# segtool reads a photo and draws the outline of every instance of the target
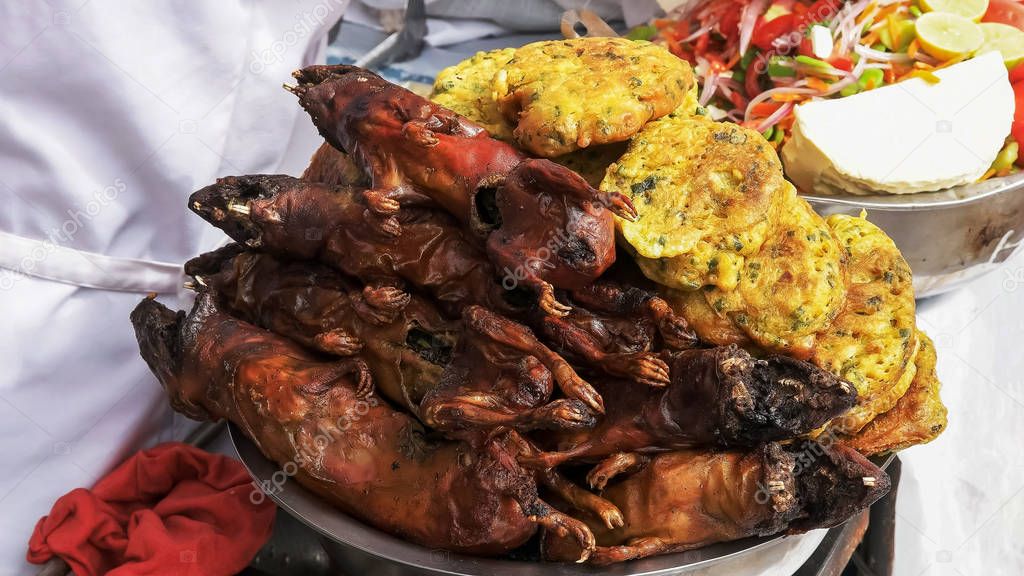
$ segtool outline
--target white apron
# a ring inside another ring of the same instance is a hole
[[[0,458],[0,575],[35,573],[24,559],[31,530],[58,497],[77,486],[89,486],[131,452],[155,442],[181,438],[189,425],[171,413],[159,386],[139,356],[128,314],[146,292],[157,292],[167,305],[182,307],[180,265],[190,257],[220,244],[225,236],[186,210],[186,195],[222,175],[267,172],[299,173],[319,142],[315,131],[293,97],[280,88],[292,70],[315,62],[323,53],[325,33],[340,17],[348,0],[174,2],[170,1],[54,1],[0,3]]]

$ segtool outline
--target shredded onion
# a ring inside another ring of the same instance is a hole
[[[782,106],[771,115],[761,122],[755,129],[759,132],[763,132],[772,127],[792,112],[792,111],[796,104],[789,102]]]
[[[877,61],[888,62],[898,62],[902,63],[911,62],[912,60],[907,54],[895,53],[887,53],[872,49],[863,45],[857,44],[853,49],[863,58],[869,58]]]
[[[683,38],[680,42],[685,43],[691,42],[703,36],[711,31],[713,27],[712,25],[708,25],[701,28],[687,37]]]
[[[801,86],[799,82],[790,87],[783,87],[771,89],[764,92],[751,99],[747,106],[744,116],[744,121],[751,121],[753,109],[757,104],[767,101],[776,95],[788,94],[791,95],[816,95],[820,93],[819,91]]]
[[[699,98],[699,102],[700,106],[706,106],[714,95],[717,90],[717,86],[719,78],[718,74],[714,72],[710,72],[705,78],[703,88]]]
[[[756,131],[763,132],[778,123],[784,118],[792,113],[794,108],[797,106],[791,102],[785,102],[785,104],[783,105],[770,116],[766,118],[757,126]]]
[[[870,4],[872,0],[857,0],[856,2],[844,5],[837,29],[842,33],[839,42],[840,53],[845,54],[849,52],[855,44],[859,43],[863,27],[863,22],[859,26],[856,22],[857,17],[861,15]]]
[[[727,98],[731,98],[731,93],[742,93],[743,89],[742,85],[734,79],[720,76],[718,82],[718,88],[724,93]]]
[[[936,66],[941,63],[939,60],[927,54],[922,50],[918,50],[918,51],[914,59],[928,65],[932,66]]]
[[[733,91],[728,85],[724,83],[725,78],[719,76],[718,90],[722,92],[723,96],[727,99],[731,100]]]
[[[744,7],[739,24],[739,54],[744,55],[749,47],[755,25],[759,16],[760,16],[767,10],[768,0],[754,0]]]

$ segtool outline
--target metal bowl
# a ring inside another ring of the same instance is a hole
[[[760,551],[764,552],[792,539],[781,536],[746,539],[712,545],[681,553],[660,556],[604,567],[519,560],[483,558],[462,555],[442,550],[431,550],[400,539],[369,526],[339,511],[286,477],[279,466],[264,457],[256,445],[234,425],[228,425],[230,438],[241,460],[260,488],[286,512],[323,536],[325,549],[337,565],[345,567],[347,573],[398,576],[660,576],[687,574]],[[892,456],[875,462],[885,469],[892,460]],[[813,544],[815,548],[826,532],[822,530]]]
[[[954,289],[995,269],[1016,251],[1024,234],[1024,173],[938,192],[907,195],[852,196],[802,196],[823,216],[839,213],[855,215],[865,210],[869,220],[880,227],[894,240],[913,270],[915,293],[918,297],[932,296]]]

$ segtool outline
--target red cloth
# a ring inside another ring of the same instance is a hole
[[[168,443],[135,454],[96,484],[92,490],[76,489],[61,497],[54,505],[49,515],[40,519],[30,540],[27,560],[40,565],[55,555],[66,560],[77,576],[108,574],[116,576],[174,574],[211,576],[231,575],[241,571],[270,536],[276,508],[268,499],[251,496],[255,488],[248,473],[239,462],[224,456],[211,454],[182,443]]]

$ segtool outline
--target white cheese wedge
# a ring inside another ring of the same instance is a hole
[[[941,81],[935,85],[917,78],[844,98],[812,101],[797,107],[791,138],[783,148],[782,157],[788,175],[803,192],[842,194],[912,193],[939,190],[977,181],[987,171],[1002,148],[1011,128],[1015,109],[1014,95],[1000,54],[992,52],[936,72]]]

